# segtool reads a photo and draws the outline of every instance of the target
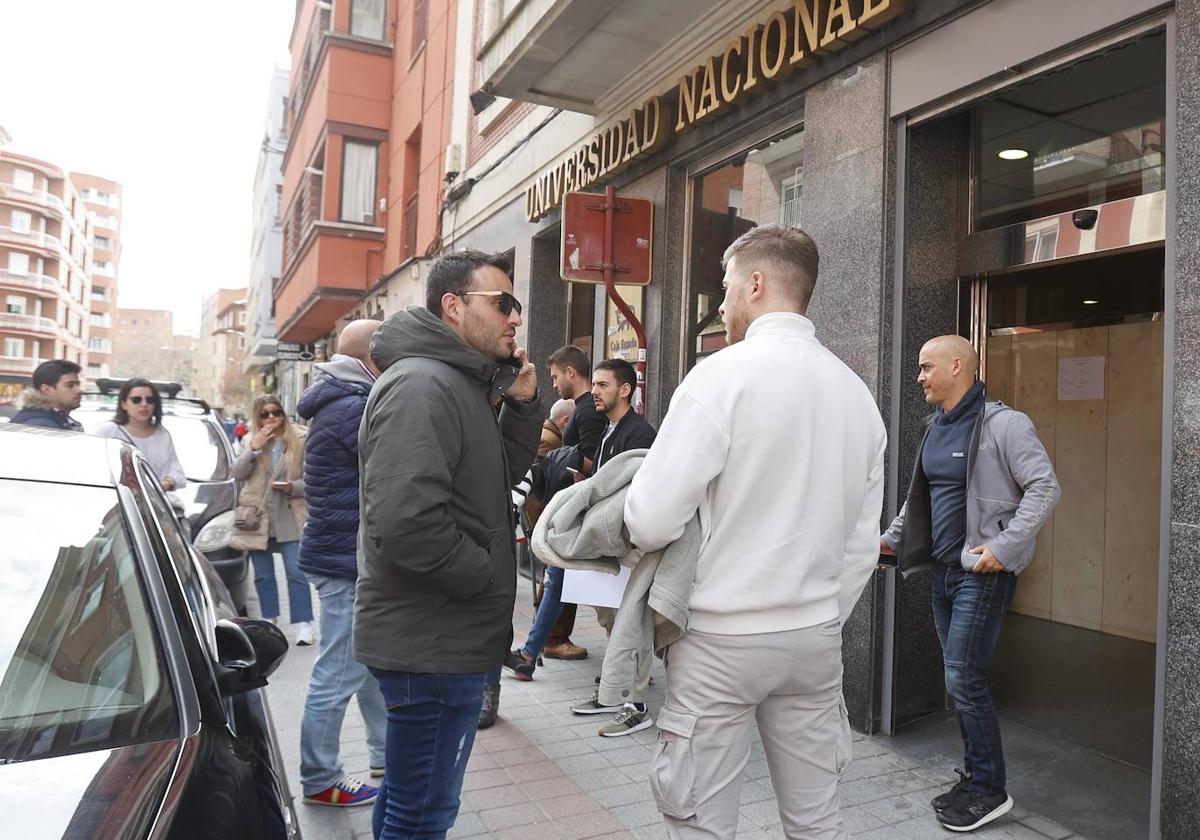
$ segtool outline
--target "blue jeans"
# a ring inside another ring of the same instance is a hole
[[[991,696],[987,671],[998,640],[1003,619],[1011,604],[1015,592],[1016,576],[1008,572],[975,574],[964,570],[956,560],[952,563],[939,563],[934,574],[932,590],[934,624],[942,647],[946,688],[953,700],[964,746],[964,768],[971,777],[970,790],[974,793],[992,795],[1005,792],[1006,776],[999,722]]]
[[[274,552],[278,551],[283,557],[288,586],[291,623],[309,622],[313,621],[313,608],[309,583],[299,565],[298,557],[299,541],[278,542],[271,538],[266,551],[250,551],[255,574],[254,580],[263,618],[276,619],[280,613],[278,590],[275,574]]]
[[[541,600],[522,652],[532,659],[536,659],[540,655],[549,636],[560,617],[563,609],[561,599],[564,576],[564,569],[548,566]]]
[[[462,674],[422,674],[370,668],[381,686],[387,709],[386,774],[374,807],[373,829],[376,840],[440,840],[454,824],[459,809],[461,787],[475,737],[487,675],[483,672]]]
[[[354,656],[352,632],[355,580],[313,574],[309,576],[320,600],[320,617],[319,652],[309,681],[300,734],[301,782],[304,795],[315,794],[340,781],[344,775],[339,753],[341,730],[346,709],[351,697],[356,695],[364,723],[371,767],[384,767],[387,712],[378,682]]]

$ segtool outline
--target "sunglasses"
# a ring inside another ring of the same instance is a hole
[[[280,418],[284,416],[284,411],[279,409],[270,409],[260,412],[258,416],[260,420],[266,420],[270,418],[280,417]]]
[[[519,316],[522,312],[522,306],[518,299],[510,293],[503,291],[466,291],[454,293],[461,297],[474,296],[494,297],[498,299],[498,308],[502,314],[509,315],[515,310]]]
[[[148,396],[135,395],[127,398],[133,405],[140,405],[144,402],[151,405],[158,403],[158,398],[152,395]]]

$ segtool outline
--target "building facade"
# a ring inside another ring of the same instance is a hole
[[[350,318],[389,313],[419,300],[426,257],[440,252],[445,170],[461,168],[458,147],[447,148],[454,89],[455,38],[461,4],[443,0],[360,0],[332,5],[306,0],[299,3],[291,41],[292,67],[287,110],[288,146],[283,159],[282,263],[275,291],[275,320],[279,340],[325,344],[332,352],[336,330]],[[303,372],[292,371],[298,389],[306,384]]]
[[[178,382],[190,390],[195,380],[196,350],[197,342],[194,337],[174,333],[173,314],[170,310],[119,308],[115,314],[114,334],[115,359],[111,374],[118,378],[145,378],[153,381]]]
[[[282,186],[282,161],[288,139],[286,123],[289,72],[277,67],[272,77],[268,99],[264,135],[259,154],[253,190],[251,256],[246,311],[246,353],[243,363],[245,373],[254,379],[258,392],[271,393],[276,390],[275,325],[273,289],[280,278],[283,204]]]
[[[87,377],[94,378],[110,376],[115,367],[115,344],[114,319],[118,304],[118,272],[121,255],[121,185],[113,181],[82,173],[71,173],[70,177],[86,205],[93,232],[92,285],[90,299]]]
[[[598,357],[628,350],[627,330],[601,289],[561,281],[563,193],[615,186],[619,195],[653,202],[652,283],[624,291],[648,332],[646,415],[660,423],[676,385],[693,365],[723,347],[721,252],[741,232],[765,222],[801,225],[821,248],[821,272],[810,314],[822,341],[857,372],[876,396],[891,438],[885,522],[900,508],[927,410],[915,381],[917,351],[929,336],[958,332],[979,348],[990,393],[1030,415],[1056,464],[1064,496],[1021,583],[992,671],[1015,767],[1031,768],[1015,795],[1036,812],[1041,790],[1055,790],[1054,819],[1090,837],[1200,837],[1197,773],[1200,660],[1200,551],[1200,432],[1194,400],[1200,385],[1200,353],[1191,328],[1200,295],[1196,123],[1200,118],[1200,3],[1179,3],[1004,0],[688,2],[519,4],[482,0],[460,13],[474,49],[458,54],[451,140],[468,151],[443,213],[443,244],[510,253],[526,317],[521,338],[536,360],[569,341]],[[844,631],[845,695],[855,727],[956,749],[929,602],[930,576],[879,572]]]
[[[243,361],[246,350],[245,335],[247,288],[234,289],[220,289],[203,299],[201,312],[200,335],[197,341],[194,392],[212,406],[224,409],[228,415],[247,413],[252,396],[249,385],[250,379],[243,371]]]
[[[87,369],[93,257],[93,226],[87,206],[68,174],[54,164],[6,150],[0,158],[0,291],[4,296],[4,308],[0,315],[0,404],[12,405],[29,382],[33,371],[42,360],[66,358]]]

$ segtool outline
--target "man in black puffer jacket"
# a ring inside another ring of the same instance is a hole
[[[305,495],[308,513],[300,545],[299,562],[320,597],[320,648],[309,683],[301,731],[301,778],[304,802],[345,807],[373,803],[378,789],[344,775],[339,754],[341,726],[350,697],[356,694],[366,729],[371,776],[382,776],[385,760],[386,710],[378,682],[353,655],[352,625],[357,568],[357,535],[359,524],[358,430],[367,399],[378,372],[369,356],[370,339],[382,323],[370,320],[356,320],[344,328],[339,337],[338,351],[329,362],[315,365],[315,383],[304,392],[297,406],[298,414],[310,423],[304,454]]]

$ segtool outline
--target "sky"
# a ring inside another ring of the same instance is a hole
[[[122,183],[122,254],[118,278],[120,307],[172,309],[176,332],[197,333],[201,298],[215,289],[245,287],[249,278],[253,185],[266,117],[271,76],[275,65],[286,67],[295,0],[246,0],[223,4],[198,4],[167,0],[0,0],[0,80],[0,123],[13,138],[6,150],[41,158],[70,171],[82,171]]]

